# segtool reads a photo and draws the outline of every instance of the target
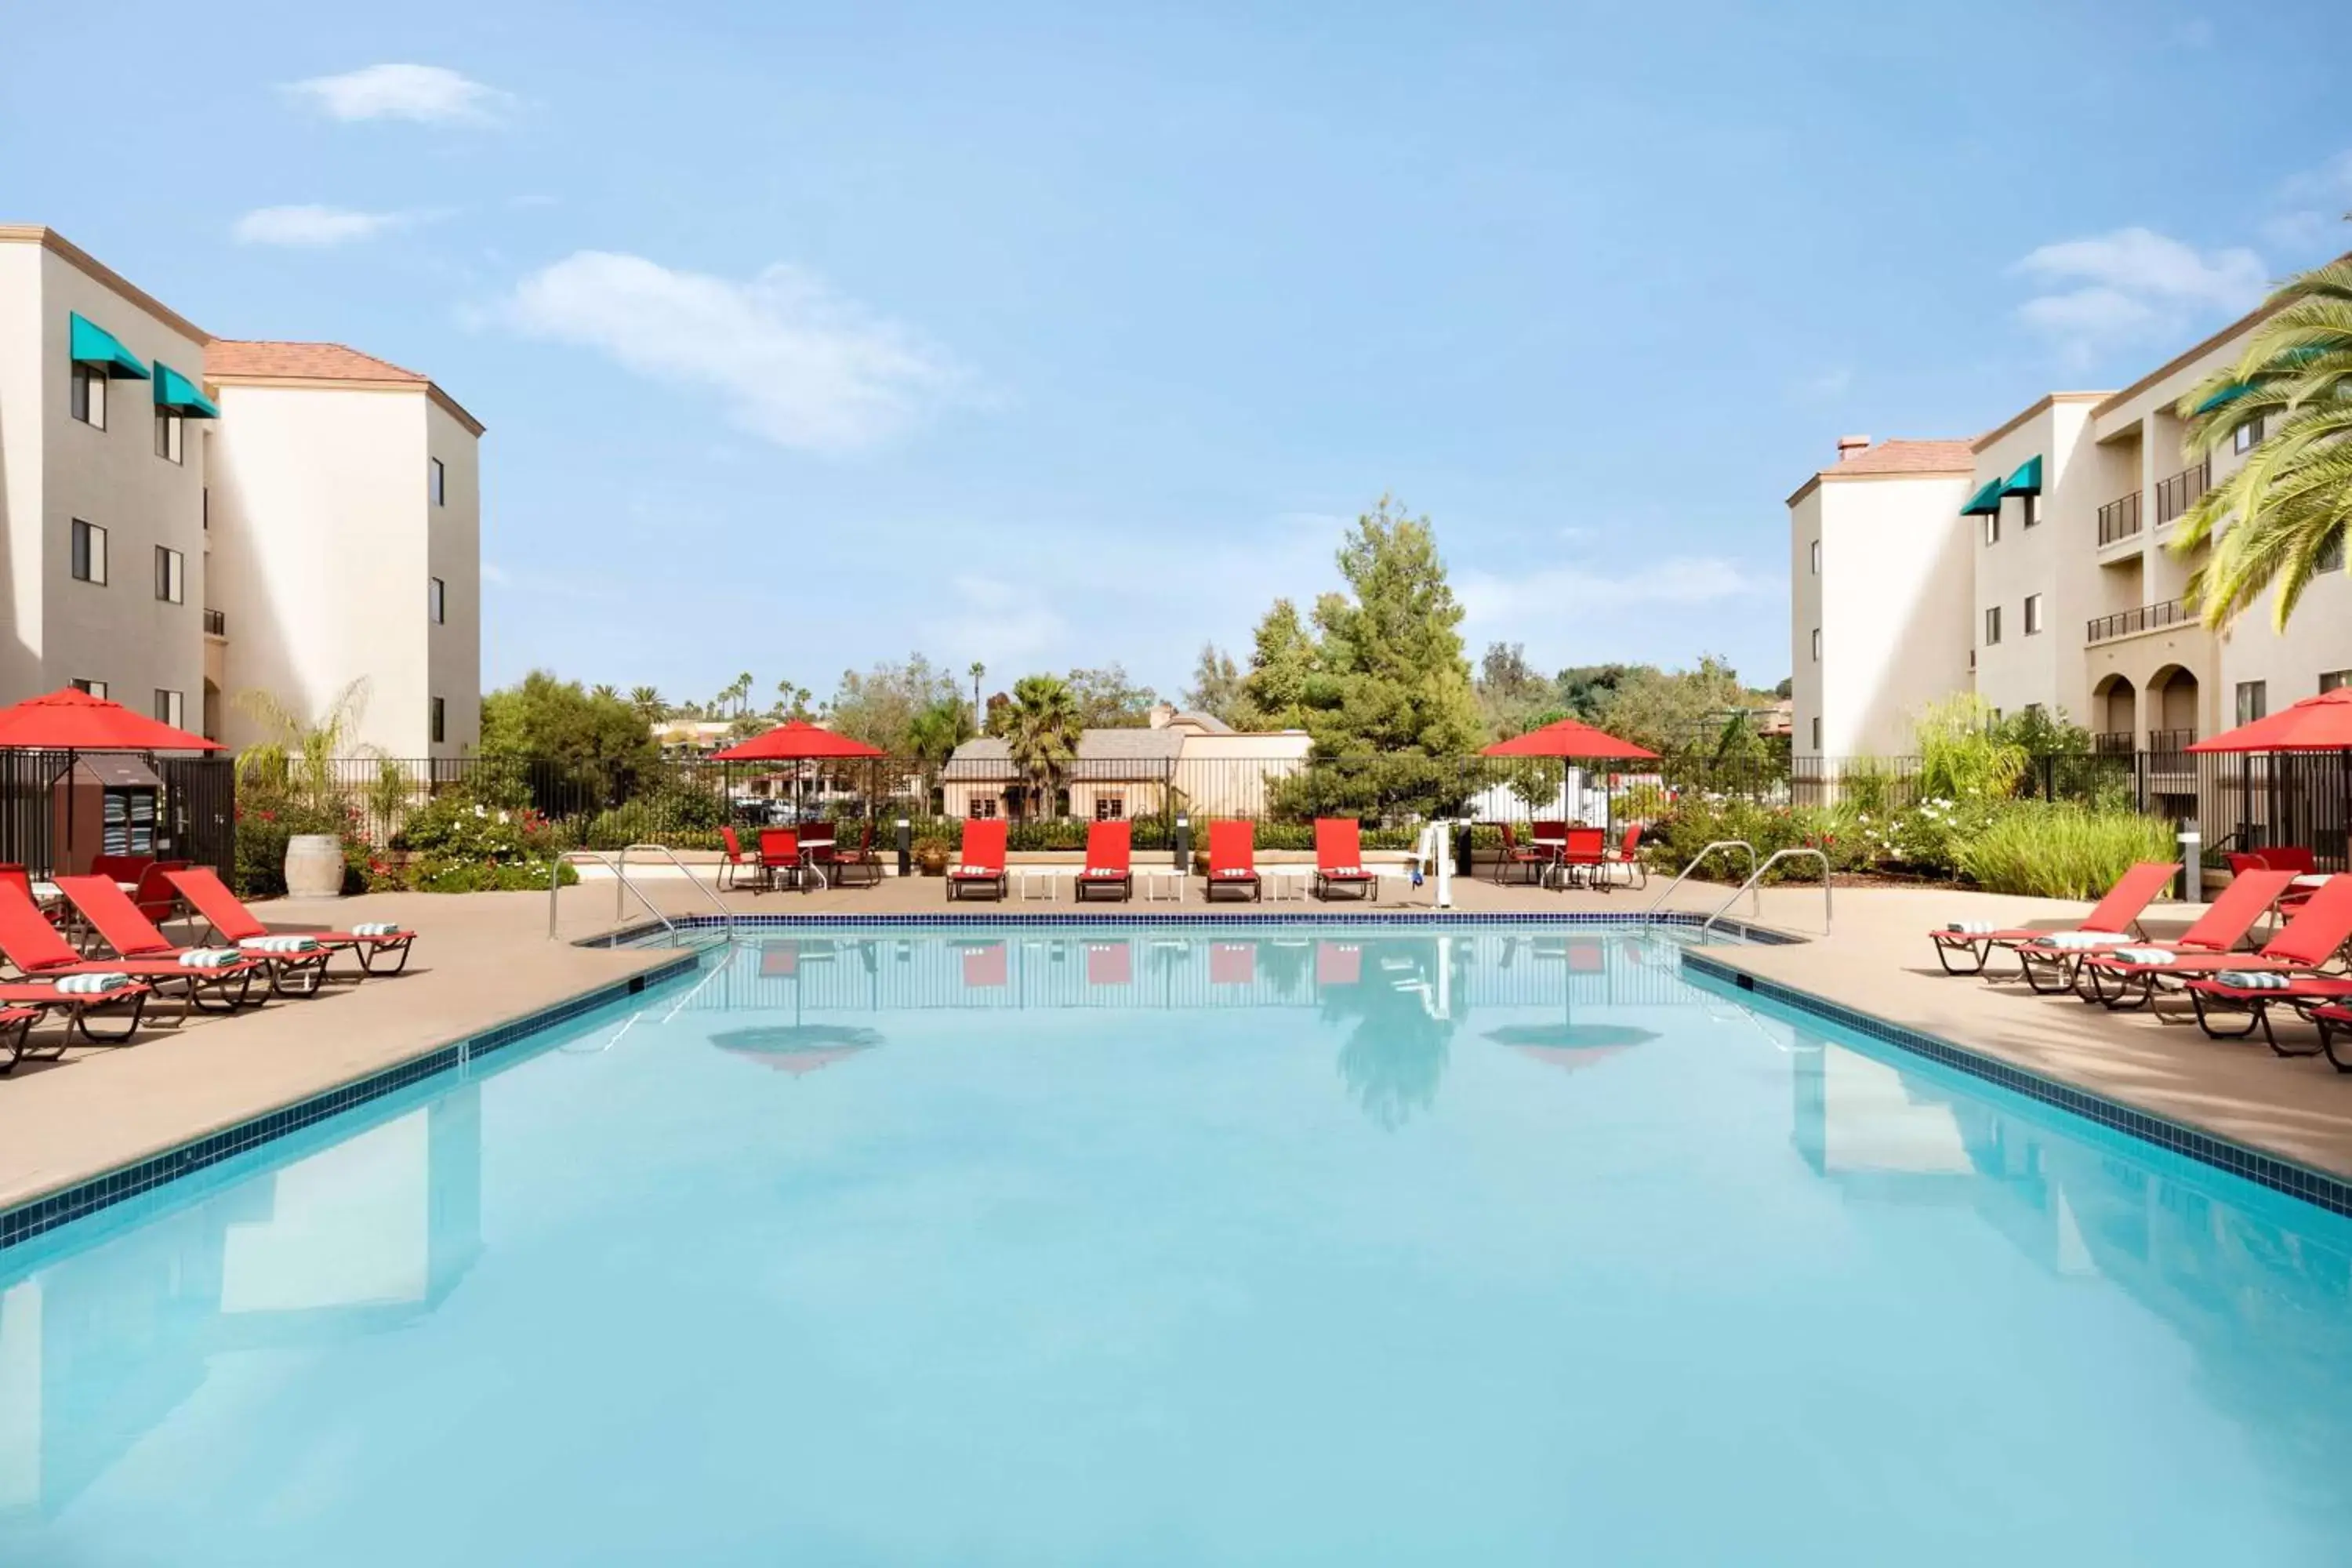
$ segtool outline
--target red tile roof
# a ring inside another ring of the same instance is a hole
[[[1886,439],[1845,460],[1820,470],[1820,477],[1878,474],[1917,474],[1969,473],[1973,471],[1972,442],[1968,439]]]
[[[205,348],[205,375],[213,380],[252,378],[327,380],[422,385],[429,382],[425,376],[338,343],[213,339]]]

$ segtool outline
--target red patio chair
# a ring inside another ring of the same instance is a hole
[[[255,917],[210,868],[193,866],[167,874],[173,887],[207,925],[210,934],[232,945],[244,946],[288,934],[304,935],[334,952],[350,951],[366,975],[390,976],[404,971],[418,936],[415,931],[391,925],[348,930],[278,934]]]
[[[764,885],[772,889],[780,871],[806,887],[802,876],[806,865],[798,831],[792,828],[762,828],[759,835],[760,849],[759,860]]]
[[[987,889],[1001,902],[1007,895],[1006,848],[1006,826],[1002,818],[974,818],[964,822],[960,863],[948,870],[946,891],[950,901],[961,898],[966,889]]]
[[[861,823],[856,840],[846,848],[835,847],[832,860],[839,875],[839,885],[848,886],[848,871],[861,869],[866,872],[869,884],[878,884],[882,872],[881,859],[874,846],[876,825],[870,818]]]
[[[1606,836],[1603,828],[1578,826],[1567,828],[1559,859],[1559,881],[1564,889],[1580,868],[1586,886],[1600,886],[1600,873],[1606,861]]]
[[[1646,888],[1646,866],[1638,851],[1643,831],[1642,824],[1636,822],[1626,825],[1619,847],[1607,854],[1608,864],[1624,868],[1627,886]]]
[[[1507,821],[1500,823],[1501,846],[1496,866],[1495,879],[1498,886],[1503,884],[1514,868],[1523,866],[1528,868],[1528,880],[1531,883],[1540,880],[1549,856],[1545,851],[1517,842],[1514,825]]]
[[[2312,849],[2293,846],[2280,846],[2252,851],[2227,854],[2225,860],[2233,877],[2247,869],[2285,870],[2294,876],[2310,876],[2315,873],[2315,858]],[[2290,912],[2300,908],[2310,898],[2313,889],[2292,889],[2282,900],[2282,908]]]
[[[1246,820],[1214,820],[1208,825],[1209,865],[1203,897],[1213,902],[1222,888],[1245,892],[1254,902],[1262,899],[1262,881],[1254,863],[1254,825]]]
[[[151,864],[139,879],[131,900],[142,916],[158,926],[172,919],[178,908],[180,898],[169,879],[169,873],[187,868],[189,862],[183,860],[158,860]]]
[[[756,869],[756,862],[744,854],[735,828],[731,826],[723,826],[719,830],[724,857],[719,877],[719,890],[729,890],[734,887],[746,868]]]
[[[1097,821],[1089,825],[1085,865],[1076,882],[1075,896],[1080,903],[1086,900],[1091,890],[1100,889],[1113,893],[1122,901],[1131,899],[1133,884],[1131,863],[1131,824],[1125,820]]]
[[[1360,822],[1352,818],[1318,818],[1315,825],[1317,864],[1311,889],[1317,898],[1328,900],[1335,888],[1347,887],[1359,889],[1359,899],[1370,899],[1377,891],[1377,875],[1362,865]]]

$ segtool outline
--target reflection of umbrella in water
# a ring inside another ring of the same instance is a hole
[[[1489,1031],[1485,1037],[1515,1049],[1532,1059],[1570,1071],[1580,1070],[1614,1054],[1658,1038],[1657,1032],[1636,1026],[1554,1024],[1510,1026]]]
[[[883,1036],[872,1029],[847,1026],[796,1025],[751,1027],[722,1032],[710,1037],[714,1045],[732,1054],[751,1058],[771,1068],[798,1076],[815,1072],[834,1063],[883,1044]]]

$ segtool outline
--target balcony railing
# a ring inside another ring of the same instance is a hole
[[[2095,753],[2102,755],[2129,754],[2135,750],[2135,736],[2130,731],[2095,733],[2092,738]]]
[[[2210,487],[2210,461],[2208,458],[2160,481],[2157,489],[2157,525],[2161,527],[2178,519]]]
[[[2099,508],[2097,513],[2098,544],[2104,546],[2139,533],[2142,528],[2141,491],[2136,490]]]
[[[2152,730],[2147,733],[2147,749],[2152,752],[2181,752],[2198,739],[2198,731],[2193,728]]]
[[[2094,644],[2191,621],[2194,617],[2180,600],[2175,599],[2091,619],[2086,624],[2086,643]]]
[[[226,635],[225,615],[219,609],[206,608],[203,610],[203,629],[205,635],[225,638]]]

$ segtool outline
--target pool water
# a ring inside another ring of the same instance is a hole
[[[2342,1220],[1886,1048],[1684,978],[1672,940],[1620,929],[983,930],[747,941],[628,1004],[0,1256],[0,1563],[43,1564],[2340,1564],[2352,1560],[2352,1232]]]

